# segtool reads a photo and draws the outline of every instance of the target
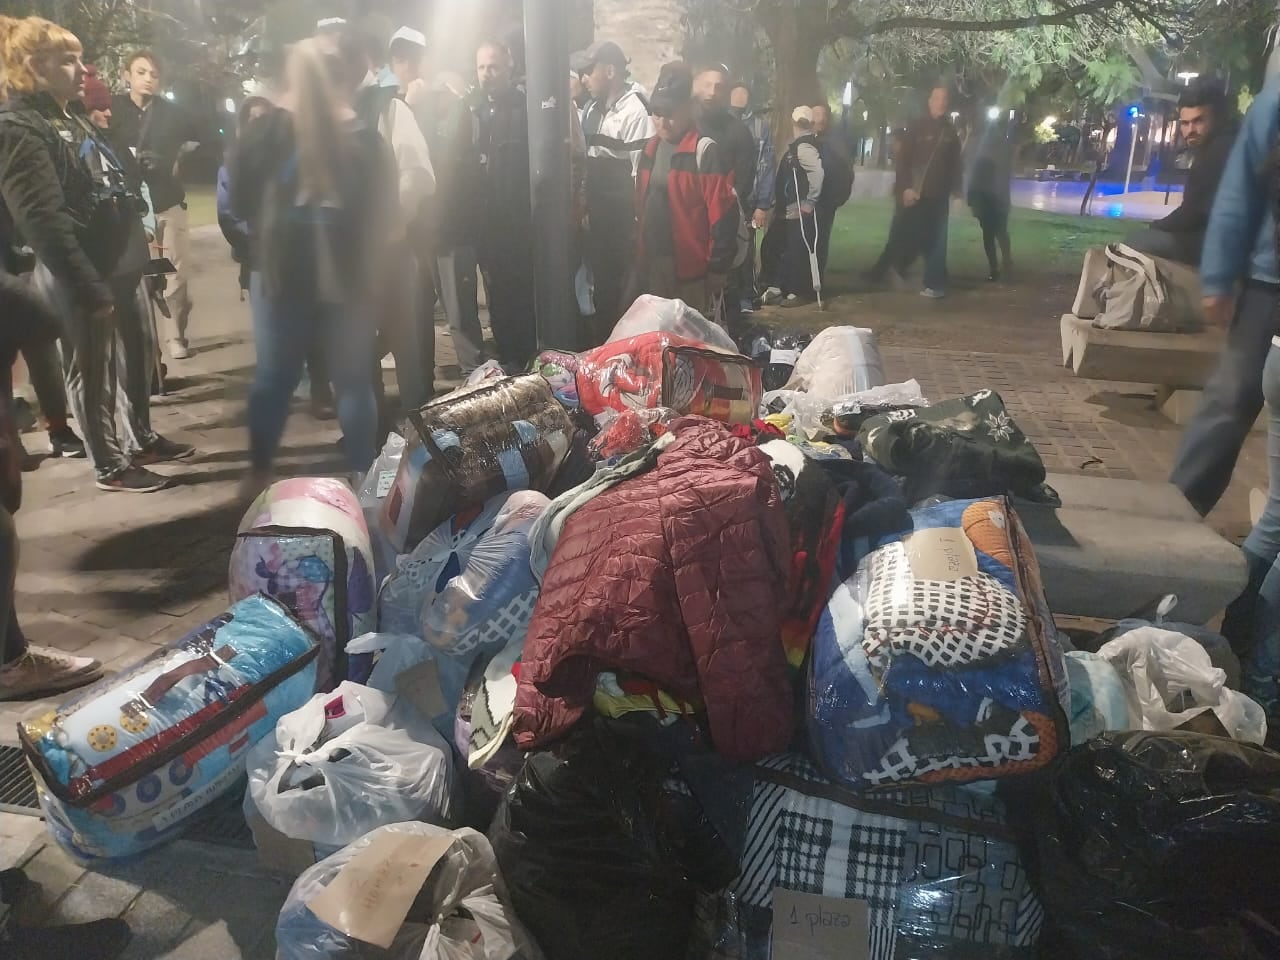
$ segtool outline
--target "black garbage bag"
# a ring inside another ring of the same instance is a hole
[[[1107,734],[1071,751],[1055,771],[1036,811],[1024,810],[1035,833],[1041,896],[1050,921],[1042,956],[1100,960],[1260,960],[1280,955],[1280,754],[1229,739],[1187,732]]]
[[[530,755],[517,779],[505,795],[489,834],[517,916],[524,920],[549,960],[651,960],[683,957],[693,929],[695,901],[699,891],[719,891],[738,873],[738,864],[682,781],[672,777],[670,759],[640,739],[599,723],[581,728],[551,749]]]

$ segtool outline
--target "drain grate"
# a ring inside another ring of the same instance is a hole
[[[32,816],[40,816],[36,788],[21,748],[9,745],[0,745],[0,812]]]

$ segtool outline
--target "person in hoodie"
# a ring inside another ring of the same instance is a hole
[[[688,65],[679,61],[664,65],[649,103],[657,133],[642,151],[636,184],[637,238],[633,292],[681,300],[710,317],[715,302],[723,295],[729,273],[737,257],[741,209],[715,142],[701,134],[694,120],[693,75]]]
[[[81,426],[99,490],[138,493],[161,490],[170,482],[146,466],[191,457],[195,448],[160,437],[149,424],[150,369],[134,369],[146,352],[137,295],[148,256],[142,224],[141,187],[88,119],[81,101],[85,72],[79,40],[64,28],[35,17],[19,21],[5,17],[0,33],[0,57],[8,76],[10,98],[0,113],[0,195],[17,231],[36,254],[35,283],[64,321],[63,357],[72,410]],[[124,363],[119,363],[116,341],[124,341]],[[117,423],[117,412],[124,414],[126,435]]]
[[[824,169],[814,129],[813,110],[808,106],[795,107],[792,114],[793,139],[780,162],[775,189],[777,212],[762,245],[763,274],[767,286],[762,299],[765,304],[792,307],[812,302],[814,295],[810,250],[817,250],[818,233],[817,208],[823,191]]]
[[[740,82],[730,92],[731,111],[748,126],[756,145],[757,155],[755,182],[755,196],[751,205],[755,208],[748,222],[750,238],[747,258],[740,269],[740,309],[743,314],[752,314],[756,308],[757,294],[757,256],[755,237],[757,232],[768,228],[775,203],[776,155],[771,128],[766,119],[752,109],[750,87]]]
[[[587,142],[586,202],[588,223],[586,246],[594,283],[595,314],[593,326],[596,342],[603,342],[631,304],[624,299],[635,243],[635,181],[642,151],[654,135],[654,125],[641,87],[629,79],[627,59],[621,47],[610,41],[601,41],[571,57],[571,67],[580,74],[595,105],[594,116],[583,121]]]

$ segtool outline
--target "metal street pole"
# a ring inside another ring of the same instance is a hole
[[[1127,167],[1123,193],[1127,195],[1129,191],[1136,150],[1137,132],[1138,121],[1141,115],[1132,118],[1131,129],[1131,140]]]
[[[571,0],[524,0],[525,44],[533,234],[528,238],[534,252],[536,325],[539,348],[573,349],[578,347],[578,311],[573,291],[574,265],[571,255],[573,238],[570,164],[569,75],[568,37]]]

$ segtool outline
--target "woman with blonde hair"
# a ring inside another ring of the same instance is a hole
[[[325,350],[349,467],[353,472],[366,470],[378,452],[377,411],[373,380],[375,369],[374,281],[389,218],[396,212],[397,173],[390,149],[377,131],[360,124],[347,92],[356,86],[344,73],[344,61],[309,38],[292,47],[286,64],[286,88],[278,109],[249,125],[235,155],[230,179],[232,213],[249,225],[254,271],[250,284],[258,362],[248,404],[252,472],[245,485],[247,494],[265,485],[288,418],[291,397],[299,382],[308,347],[314,342]]]
[[[88,120],[81,102],[85,73],[80,42],[69,30],[44,19],[0,17],[0,56],[8,81],[8,101],[0,110],[0,194],[19,234],[37,254],[36,285],[62,319],[65,370],[72,410],[81,427],[100,490],[140,493],[163,489],[169,480],[146,469],[149,464],[189,457],[195,448],[163,439],[151,429],[149,413],[150,366],[143,323],[135,298],[148,257],[141,219],[144,207],[139,186]],[[119,408],[137,450],[122,439],[115,420]]]

